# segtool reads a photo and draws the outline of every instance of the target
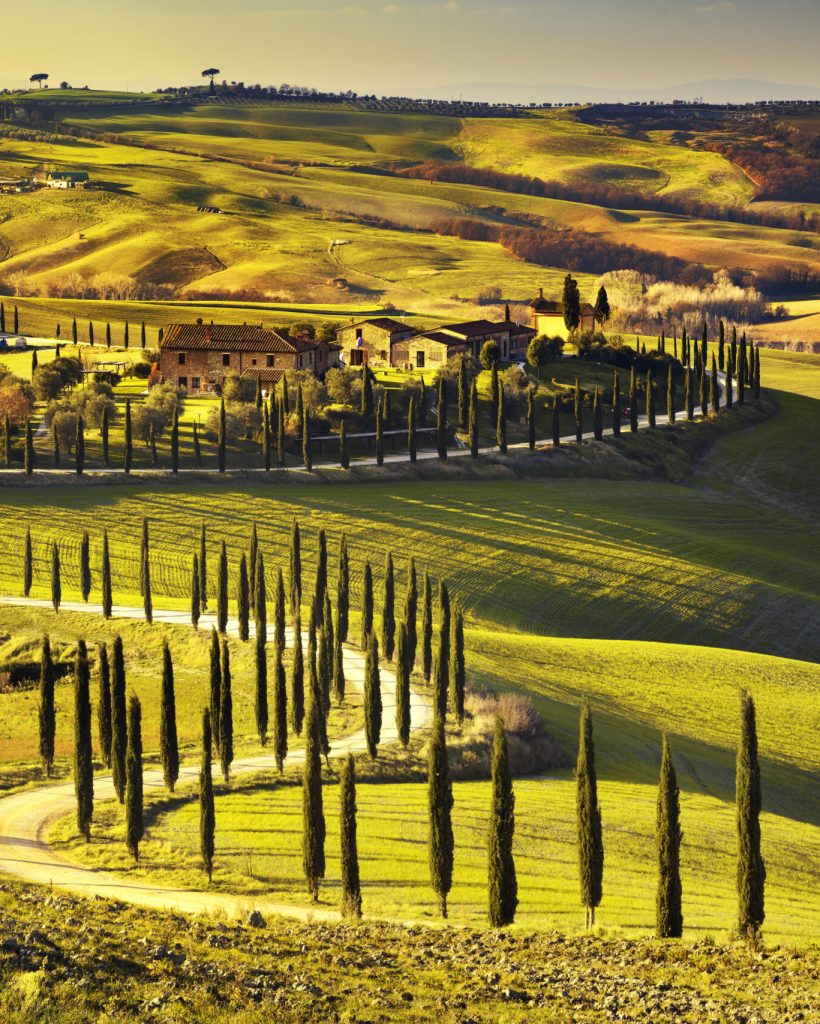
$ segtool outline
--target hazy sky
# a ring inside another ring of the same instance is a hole
[[[33,72],[49,72],[52,85],[65,78],[75,85],[133,89],[197,81],[204,66],[219,66],[225,78],[264,84],[294,83],[367,92],[424,94],[425,89],[470,82],[591,84],[598,87],[633,88],[669,85],[706,78],[750,78],[816,86],[820,35],[820,0],[507,0],[499,5],[485,0],[397,0],[388,3],[363,0],[135,0],[42,0],[29,4],[1,0],[0,37],[3,41],[0,87],[21,87]]]

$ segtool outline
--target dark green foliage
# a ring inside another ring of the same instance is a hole
[[[415,662],[417,643],[417,611],[418,599],[417,576],[414,557],[411,556],[408,565],[404,612],[404,621],[407,631],[407,645],[408,671],[412,671]]]
[[[428,850],[431,885],[438,898],[441,916],[447,918],[447,899],[452,883],[454,843],[451,819],[453,800],[443,719],[437,716],[433,724],[428,756],[428,799],[429,817]]]
[[[192,563],[191,590],[191,622],[194,628],[197,629],[201,613],[200,580],[199,562],[197,554],[194,553]]]
[[[136,864],[139,860],[139,844],[144,834],[142,742],[141,729],[141,707],[138,698],[132,694],[128,706],[128,745],[126,757],[126,842]]]
[[[229,782],[229,773],[233,758],[233,721],[232,684],[230,662],[230,655],[227,640],[223,637],[221,643],[221,675],[220,698],[219,727],[220,735],[219,748],[221,767],[225,782]]]
[[[477,458],[479,454],[478,429],[478,418],[477,407],[478,403],[476,383],[473,379],[470,390],[468,422],[468,429],[470,452],[472,458]]]
[[[755,705],[751,696],[745,690],[741,695],[741,731],[736,760],[736,814],[738,845],[737,865],[738,933],[751,942],[756,938],[765,918],[764,897],[766,870],[761,851],[761,838],[760,817],[762,802]]]
[[[109,411],[107,406],[104,406],[102,411],[101,426],[100,430],[102,446],[102,456],[104,465],[108,466],[110,461],[109,454]]]
[[[290,548],[290,601],[291,613],[295,616],[301,605],[302,588],[301,573],[301,546],[300,531],[298,521],[294,518],[292,524]]]
[[[396,659],[396,670],[395,717],[398,739],[406,750],[409,741],[410,731],[410,672],[408,630],[405,622],[399,623]]]
[[[527,389],[527,409],[528,441],[530,451],[535,450],[536,438],[536,422],[535,415],[534,392],[533,386]]]
[[[488,917],[490,926],[497,928],[513,923],[518,902],[516,873],[512,848],[515,828],[514,797],[506,736],[501,719],[496,716],[495,723],[491,775],[492,781],[490,818],[488,830]]]
[[[497,428],[498,415],[499,393],[498,360],[493,360],[491,370],[490,398],[491,402],[490,412],[492,430]]]
[[[392,552],[387,553],[385,565],[383,587],[381,640],[383,656],[389,663],[393,659],[395,636],[395,597],[394,570]]]
[[[312,472],[311,441],[309,415],[306,410],[302,420],[302,454],[304,467],[308,472]]]
[[[178,410],[174,409],[171,434],[171,468],[173,473],[177,475],[179,468],[179,421]]]
[[[432,603],[432,589],[428,572],[425,570],[423,589],[422,612],[422,669],[425,681],[429,683],[431,677],[432,663],[432,646],[433,626]]]
[[[656,424],[656,411],[655,388],[653,376],[651,371],[647,371],[646,382],[646,409],[647,421],[650,428],[654,428]]]
[[[602,403],[600,395],[600,390],[597,386],[594,393],[593,410],[593,432],[595,440],[601,440],[603,435],[603,416]]]
[[[436,433],[438,457],[443,460],[447,458],[447,406],[444,379],[440,377],[439,381],[437,407],[437,426]]]
[[[103,529],[103,534],[101,560],[101,605],[104,618],[110,619],[113,611],[113,600],[109,545],[107,529]]]
[[[91,708],[89,688],[89,670],[85,640],[79,639],[77,645],[75,664],[74,709],[75,731],[74,774],[78,830],[88,843],[90,840],[90,829],[93,813],[93,774],[91,720]]]
[[[257,547],[253,562],[254,566],[252,577],[251,592],[253,596],[252,605],[254,610],[255,632],[256,636],[261,639],[263,643],[267,643],[267,587],[265,573],[264,558],[261,549]]]
[[[212,879],[214,850],[215,820],[212,772],[212,732],[210,711],[206,708],[203,713],[202,759],[199,782],[200,822],[200,846],[203,862],[203,867],[208,877],[209,883]]]
[[[450,639],[450,603],[448,590],[446,582],[442,579],[439,583],[438,601],[439,609],[439,650],[444,660],[445,672],[449,663]]]
[[[101,759],[107,768],[111,768],[112,726],[111,688],[110,669],[107,649],[104,643],[98,641],[97,646],[98,696],[98,706],[97,710],[98,724],[99,747]]]
[[[151,424],[149,434],[149,448],[151,456],[151,464],[155,469],[158,465],[158,456],[156,434],[156,430],[154,424]]]
[[[220,633],[224,634],[227,628],[228,618],[228,567],[226,545],[224,539],[221,543],[218,565],[217,586],[217,627]]]
[[[668,367],[667,384],[667,419],[670,424],[674,423],[676,418],[676,406],[675,383],[672,363]]]
[[[218,471],[221,473],[226,473],[226,415],[224,397],[220,399],[220,407],[218,429],[217,456]]]
[[[619,374],[617,370],[614,371],[613,386],[612,417],[612,429],[614,437],[619,437],[621,432],[621,412],[620,395]]]
[[[611,317],[611,312],[606,289],[602,284],[598,289],[594,310],[595,319],[598,324],[602,326]]]
[[[760,398],[760,355],[759,346],[754,350],[756,351],[753,384],[753,394],[756,400]]]
[[[90,594],[91,586],[90,553],[90,541],[88,532],[84,530],[81,540],[79,552],[79,574],[81,594],[84,602],[87,602]]]
[[[562,299],[565,325],[569,331],[574,331],[579,327],[580,323],[581,310],[580,295],[577,282],[570,274],[567,274],[564,281]]]
[[[714,413],[718,413],[719,409],[719,394],[717,370],[715,356],[713,355],[711,361],[710,388],[710,401],[711,407]]]
[[[143,519],[143,528],[141,558],[141,591],[143,598],[145,620],[150,624],[153,618],[152,597],[150,570],[150,550],[148,534],[148,524],[147,519]]]
[[[332,621],[329,622],[329,631],[326,627],[320,631],[318,639],[317,671],[319,686],[321,693],[323,714],[326,718],[330,709],[330,696],[333,667],[333,632]]]
[[[325,530],[320,528],[318,538],[317,563],[313,601],[314,605],[316,625],[320,628],[324,625],[324,602],[327,591],[327,546]]]
[[[239,640],[247,641],[249,636],[250,596],[247,563],[244,551],[240,558],[239,569],[237,580],[237,619]]]
[[[202,464],[202,455],[197,422],[195,421],[192,427],[192,445],[195,468],[201,468]]]
[[[268,402],[262,406],[263,413],[262,434],[261,440],[262,450],[262,462],[265,472],[270,472],[272,464],[271,437],[270,412]]]
[[[499,383],[498,406],[498,412],[496,428],[496,438],[499,450],[502,454],[506,454],[507,448],[506,421],[506,406],[504,389],[503,384]]]
[[[552,414],[551,418],[552,436],[553,445],[556,447],[560,446],[561,441],[560,432],[560,407],[558,397],[554,396],[552,403]]]
[[[344,698],[346,681],[345,680],[343,658],[343,649],[338,629],[338,611],[337,614],[337,627],[334,636],[332,678],[332,691],[335,699],[338,705],[342,705]]]
[[[699,375],[699,383],[701,410],[704,417],[708,416],[709,408],[708,376],[705,363],[701,363]]]
[[[368,367],[364,366],[361,371],[362,379],[361,401],[360,410],[363,416],[370,417],[373,415],[374,407],[374,400],[372,382],[372,374]]]
[[[349,447],[347,437],[346,423],[343,419],[340,426],[339,437],[340,467],[344,469],[349,469],[350,462]]]
[[[408,411],[407,425],[408,433],[407,443],[409,460],[415,464],[417,457],[417,435],[416,431],[417,427],[416,397],[413,395],[410,399]]]
[[[286,634],[286,626],[285,595],[282,568],[280,567],[277,572],[277,578],[274,599],[274,642],[283,652],[285,648]]]
[[[722,318],[719,322],[718,358],[718,364],[720,371],[724,371],[725,367],[725,326]]]
[[[680,797],[668,739],[664,734],[656,817],[656,837],[659,873],[656,901],[656,935],[660,938],[679,938],[682,934],[683,925],[681,899],[680,858],[680,848],[682,837],[680,826]]]
[[[308,890],[314,903],[318,901],[319,882],[325,875],[325,857],[324,853],[325,835],[321,770],[320,727],[319,719],[320,709],[312,702],[308,710],[306,725],[306,744],[303,771],[303,831],[302,842],[303,868]]]
[[[285,427],[284,422],[285,408],[283,402],[279,402],[277,408],[277,459],[280,467],[284,467],[285,463]]]
[[[366,649],[369,636],[373,629],[374,606],[372,572],[369,560],[366,560],[364,566],[361,623],[361,630],[360,645],[362,649]]]
[[[35,465],[35,454],[33,441],[33,437],[30,419],[26,418],[25,430],[24,467],[25,474],[28,476],[32,475]]]
[[[52,443],[54,455],[54,462],[55,468],[60,468],[61,464],[60,448],[56,422],[52,422]]]
[[[317,649],[315,629],[310,627],[307,654],[308,684],[308,707],[317,707],[320,748],[326,758],[329,753],[329,747],[324,697],[317,667]]]
[[[593,733],[589,706],[585,701],[581,710],[579,749],[576,770],[577,797],[576,802],[579,868],[581,900],[586,912],[586,927],[595,924],[595,909],[601,902],[604,859],[601,816],[597,793],[597,779],[595,767]]]
[[[380,399],[377,404],[376,411],[375,437],[376,459],[377,466],[383,466],[384,460],[384,410],[383,399]]]
[[[207,564],[206,531],[204,520],[201,524],[199,554],[199,566],[200,584],[199,588],[200,596],[200,603],[203,611],[207,608],[207,581],[208,577]]]
[[[638,403],[637,381],[635,367],[633,366],[630,373],[629,399],[630,427],[631,432],[637,432],[638,428]]]
[[[33,563],[31,534],[29,526],[27,527],[24,545],[23,587],[24,597],[29,597],[33,579]]]
[[[687,367],[685,371],[685,386],[684,403],[688,422],[694,420],[694,406],[695,402],[693,372],[691,368]]]
[[[55,613],[59,611],[61,600],[61,583],[60,560],[59,548],[56,541],[52,541],[51,560],[51,589],[52,605]]]
[[[274,699],[273,714],[273,751],[279,771],[282,772],[288,747],[287,740],[287,702],[286,681],[282,650],[279,646],[275,646],[273,695]]]
[[[46,778],[51,778],[54,757],[56,724],[54,690],[54,670],[51,657],[50,641],[48,635],[44,635],[41,644],[41,660],[39,694],[39,751]]]
[[[163,640],[163,669],[161,689],[160,726],[160,749],[165,785],[172,794],[179,775],[179,759],[173,665],[169,646],[167,640]]]
[[[112,732],[111,753],[112,780],[115,791],[120,803],[124,803],[125,787],[125,761],[127,740],[126,695],[126,680],[122,640],[120,636],[116,636],[113,643],[113,654],[111,670],[111,728]]]
[[[10,418],[7,412],[4,418],[4,450],[5,464],[8,468],[11,464],[12,458],[11,450],[12,452]]]
[[[463,613],[460,602],[456,602],[453,612],[450,648],[449,683],[450,693],[450,703],[459,725],[463,723],[466,678],[464,644]]]
[[[304,659],[300,617],[297,615],[294,624],[294,636],[292,652],[291,683],[290,706],[291,726],[296,736],[301,736],[305,710],[304,695]]]
[[[341,642],[347,642],[349,626],[349,562],[346,537],[343,533],[340,538],[337,583],[337,623],[336,630]]]
[[[725,406],[730,409],[733,407],[733,366],[731,348],[728,354],[726,365],[725,384]]]
[[[365,657],[364,701],[364,722],[367,747],[371,758],[375,759],[380,738],[382,719],[382,704],[381,695],[378,646],[375,634],[371,632],[368,638]]]
[[[361,917],[362,903],[357,846],[356,795],[355,762],[349,753],[342,767],[340,782],[340,828],[342,893],[341,912],[344,917],[357,919]]]
[[[579,379],[576,379],[573,395],[573,409],[575,424],[576,440],[577,444],[582,442],[583,428],[583,416],[581,391]]]
[[[212,626],[209,654],[209,684],[210,720],[212,727],[213,741],[217,751],[219,751],[220,739],[221,674],[221,656],[219,639],[216,629]]]
[[[255,641],[255,695],[254,704],[256,728],[262,746],[267,745],[268,713],[268,686],[266,645],[263,637],[257,634]]]
[[[130,473],[133,457],[133,434],[130,398],[126,398],[125,405],[124,432],[124,470],[126,474]]]

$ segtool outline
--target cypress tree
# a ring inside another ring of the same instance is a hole
[[[203,612],[207,607],[207,562],[206,531],[205,522],[202,520],[200,534],[199,557],[199,573],[200,577],[199,584],[200,602]]]
[[[346,537],[344,533],[340,537],[337,582],[337,625],[336,630],[339,635],[340,642],[344,642],[348,639],[349,619],[349,561]]]
[[[320,726],[319,721],[320,709],[312,702],[308,710],[306,726],[306,745],[303,769],[303,835],[302,840],[303,868],[309,894],[314,902],[318,901],[319,881],[324,878],[325,868],[324,846],[325,840],[325,828],[321,773]]]
[[[305,468],[308,472],[312,472],[312,461],[310,443],[310,432],[309,415],[306,409],[302,422],[302,449],[303,463]]]
[[[733,408],[733,370],[731,348],[727,355],[725,379],[725,404],[728,409]]]
[[[277,404],[277,458],[278,464],[281,468],[285,466],[285,427],[284,423],[285,409],[284,401]]]
[[[52,425],[52,444],[54,455],[54,462],[55,468],[60,468],[61,464],[61,460],[59,438],[57,430],[57,424],[53,420]]]
[[[462,356],[459,362],[458,383],[458,426],[462,431],[467,426],[468,406],[469,401],[468,397],[469,383],[467,368],[466,357]]]
[[[710,402],[712,410],[716,415],[719,411],[719,395],[717,369],[715,357],[713,354],[711,362],[710,387]]]
[[[163,773],[166,787],[172,794],[179,775],[179,757],[176,718],[176,711],[173,666],[168,641],[163,639],[163,670],[161,690],[160,745]]]
[[[111,680],[111,727],[112,731],[111,754],[112,778],[115,791],[120,803],[124,803],[125,785],[125,761],[127,741],[126,680],[122,640],[120,636],[114,638]]]
[[[552,438],[553,446],[557,447],[561,444],[560,429],[560,407],[557,395],[553,397],[551,422],[552,430]]]
[[[346,423],[343,419],[340,426],[339,437],[340,467],[343,469],[349,469],[350,462],[349,451],[349,446],[347,438]]]
[[[284,652],[286,641],[286,629],[285,600],[283,576],[280,566],[277,573],[277,578],[274,602],[274,643]]]
[[[221,682],[221,656],[219,639],[216,629],[212,626],[209,654],[209,683],[210,721],[212,725],[212,740],[218,753],[220,742],[220,712],[222,683]]]
[[[449,663],[451,613],[449,596],[446,583],[442,578],[439,582],[438,602],[439,606],[439,647],[444,659],[444,669],[446,674]],[[447,685],[445,681],[444,687],[446,696]]]
[[[389,663],[393,659],[395,636],[394,570],[392,553],[388,552],[386,557],[383,588],[382,617],[382,649],[385,658]]]
[[[708,415],[709,407],[708,379],[705,363],[701,363],[699,378],[700,400],[702,416],[705,417]]]
[[[133,437],[132,420],[130,398],[126,398],[125,405],[124,440],[124,473],[129,474],[131,470],[133,455]]]
[[[202,457],[197,422],[195,421],[192,428],[192,444],[194,460],[194,463],[197,468],[201,468],[202,464]]]
[[[447,918],[447,899],[452,883],[454,844],[451,816],[453,801],[443,720],[438,716],[434,721],[429,749],[428,770],[428,796],[429,818],[428,847],[430,874],[432,887],[437,896],[442,917]]]
[[[41,658],[39,692],[39,751],[45,773],[46,778],[51,778],[54,758],[56,724],[54,690],[54,671],[51,656],[50,640],[47,634],[42,637],[41,648]]]
[[[291,726],[296,736],[301,735],[305,711],[304,694],[304,660],[300,618],[297,614],[294,624],[294,637],[292,653],[291,687],[290,704]]]
[[[27,476],[32,475],[35,465],[35,454],[33,442],[33,437],[30,419],[26,418],[25,435],[24,460],[24,471]]]
[[[274,684],[273,731],[273,751],[277,766],[281,774],[288,749],[287,738],[287,704],[286,681],[282,649],[276,644],[274,662]]]
[[[613,386],[612,413],[612,429],[614,437],[619,437],[621,432],[621,412],[620,399],[619,374],[617,370],[614,371]]]
[[[173,474],[178,474],[179,468],[179,417],[178,410],[175,408],[173,416],[171,436],[171,468]]]
[[[83,417],[77,414],[76,421],[75,446],[75,471],[78,476],[82,475],[84,471],[85,460],[84,443],[84,430]]]
[[[450,687],[450,702],[460,727],[464,718],[464,705],[466,676],[465,669],[463,614],[460,602],[456,602],[452,618],[452,631],[450,647],[449,681]]]
[[[78,330],[76,318],[75,316],[72,320],[72,344],[76,346],[78,343]]]
[[[585,701],[581,710],[579,750],[576,768],[577,798],[577,827],[581,902],[585,908],[587,929],[595,923],[595,909],[601,901],[604,858],[601,817],[597,794],[597,779],[595,766],[592,724],[589,706]]]
[[[321,752],[327,757],[329,753],[329,745],[327,731],[327,725],[322,688],[317,670],[316,632],[312,621],[309,633],[307,656],[309,695],[308,706],[317,708],[320,746]]]
[[[404,613],[404,621],[407,631],[407,644],[408,672],[412,672],[415,663],[417,643],[417,611],[418,599],[417,576],[414,557],[411,556],[408,565]]]
[[[266,746],[267,742],[268,716],[268,688],[266,645],[261,635],[257,634],[255,638],[255,666],[256,670],[254,707],[257,732],[262,746]]]
[[[493,360],[491,371],[491,384],[490,388],[491,406],[490,412],[491,414],[491,428],[497,427],[498,415],[499,383],[498,372],[498,365],[497,360]]]
[[[102,447],[102,457],[104,465],[108,466],[110,462],[109,451],[109,434],[110,430],[109,417],[109,411],[107,406],[103,406],[100,431]]]
[[[292,523],[290,550],[290,599],[291,613],[294,617],[301,605],[302,588],[301,575],[301,548],[300,531],[298,522],[294,516]]]
[[[498,413],[496,437],[499,450],[502,454],[506,454],[507,449],[506,426],[506,409],[504,389],[503,384],[499,383]]]
[[[156,437],[156,432],[154,424],[151,424],[149,432],[149,448],[151,456],[151,463],[154,468],[158,467],[158,457]]]
[[[33,566],[32,547],[30,527],[27,527],[24,545],[23,587],[24,597],[29,597],[33,579]]]
[[[646,412],[648,424],[650,428],[654,428],[656,424],[655,397],[655,393],[653,376],[651,370],[647,372],[646,381]]]
[[[226,632],[228,620],[228,569],[226,545],[224,539],[221,543],[220,554],[218,564],[217,591],[217,628],[222,635]],[[219,744],[217,741],[217,749]]]
[[[97,651],[98,677],[99,682],[98,695],[98,728],[100,755],[103,762],[107,768],[111,768],[112,724],[111,693],[111,684],[110,671],[107,648],[103,642],[97,642]]]
[[[103,535],[101,561],[101,603],[103,615],[105,619],[110,619],[113,612],[113,603],[111,569],[110,562],[109,545],[107,529],[103,529]]]
[[[337,628],[334,635],[332,679],[332,691],[338,705],[342,704],[344,700],[346,680],[345,680],[343,658],[343,650],[338,629],[338,611],[337,613]]]
[[[218,425],[217,457],[218,473],[226,473],[226,415],[224,397],[220,399],[220,405]]]
[[[11,433],[10,418],[7,412],[4,417],[4,450],[5,464],[8,468],[11,464],[12,456]]]
[[[327,548],[326,535],[324,529],[320,529],[318,534],[317,563],[314,592],[314,603],[316,623],[318,627],[322,627],[324,623],[324,603],[327,590]]]
[[[669,424],[674,424],[676,417],[676,407],[675,384],[672,364],[670,363],[667,376],[667,418]]]
[[[719,322],[718,360],[718,364],[720,371],[723,371],[725,367],[725,327],[722,318]]]
[[[198,560],[198,556],[194,552],[192,563],[191,592],[191,622],[194,628],[198,630],[198,625],[201,613],[200,582],[200,577]]]
[[[378,646],[375,634],[371,632],[368,636],[365,659],[364,700],[364,723],[367,748],[371,758],[375,759],[380,738],[382,719],[382,704],[381,695]]]
[[[124,333],[123,337],[124,343],[124,348],[128,350],[129,344],[129,323],[126,321],[124,325]]]
[[[144,349],[146,348],[146,327],[144,321],[141,324],[141,335],[140,333],[141,341],[141,348]]]
[[[527,390],[527,410],[528,438],[529,448],[532,452],[535,448],[536,440],[536,427],[534,397],[534,390],[531,385]]]
[[[19,318],[18,309],[16,304],[13,309],[13,333],[15,334],[19,333]]]
[[[439,382],[437,408],[437,442],[438,458],[443,460],[447,458],[447,406],[444,379],[440,377]]]
[[[106,347],[110,349],[112,340],[110,323],[106,323],[106,330],[105,334],[106,342]]]
[[[692,369],[687,366],[685,373],[685,398],[684,398],[686,410],[687,420],[691,422],[694,418],[694,402],[695,404],[693,373]]]
[[[761,369],[760,364],[760,350],[759,345],[755,348],[755,361],[753,385],[753,393],[756,400],[760,399],[760,373]]]
[[[143,528],[141,558],[141,591],[143,598],[145,621],[152,624],[153,615],[152,596],[150,570],[150,551],[148,531],[148,524],[147,518],[143,520]]]
[[[744,691],[741,695],[741,731],[736,763],[736,813],[738,844],[737,865],[738,933],[751,942],[756,939],[765,917],[764,894],[766,871],[761,851],[761,832],[759,818],[762,806],[760,767],[758,761],[758,747],[755,705],[750,695]]]
[[[372,417],[374,410],[372,380],[371,372],[367,366],[362,367],[362,383],[360,413],[366,417]]]
[[[573,399],[573,409],[575,422],[576,436],[576,442],[580,444],[582,442],[583,430],[583,421],[581,392],[579,379],[576,377]]]
[[[426,682],[430,683],[432,664],[432,642],[433,628],[432,605],[432,590],[428,572],[425,570],[422,607],[422,670]]]
[[[51,576],[51,583],[52,605],[55,613],[59,611],[61,600],[60,558],[58,545],[56,541],[52,541]]]
[[[488,917],[490,927],[499,928],[513,923],[518,902],[516,873],[512,848],[515,825],[514,808],[515,804],[506,737],[501,719],[497,716],[495,720],[491,775],[491,805],[488,835]]]
[[[629,399],[630,425],[630,432],[635,433],[638,429],[638,408],[637,403],[638,399],[636,370],[633,364],[630,374]]]
[[[405,622],[401,622],[399,626],[397,647],[396,668],[395,718],[398,738],[402,745],[406,749],[409,741],[410,729],[410,672],[408,630]]]
[[[141,722],[141,707],[138,698],[132,694],[128,707],[128,745],[126,759],[126,840],[128,848],[134,858],[135,863],[139,863],[139,844],[144,834],[143,803],[143,780]]]
[[[356,795],[355,763],[352,755],[348,754],[342,768],[340,780],[340,829],[342,893],[341,912],[343,917],[357,919],[361,917],[362,903],[357,846]]]
[[[383,400],[379,399],[376,408],[375,440],[376,450],[376,464],[383,467],[384,459],[384,439],[383,435],[384,425],[384,411]]]
[[[325,622],[325,626],[321,631],[319,637],[319,666],[318,664],[320,686],[323,700],[323,712],[326,718],[330,710],[330,699],[333,671],[334,645],[334,634],[332,618],[332,611],[329,611]]]
[[[681,938],[683,925],[681,901],[680,850],[682,835],[680,827],[680,808],[679,791],[668,738],[664,733],[656,818],[656,837],[659,873],[656,901],[656,935],[660,938]]]
[[[215,823],[214,799],[212,775],[212,734],[210,709],[206,708],[203,713],[202,760],[200,774],[200,846],[203,862],[203,868],[207,875],[209,884],[212,880],[213,868]]]
[[[600,393],[600,389],[596,386],[593,403],[593,432],[595,440],[601,440],[603,435],[603,413]]]
[[[271,431],[269,406],[267,402],[263,406],[263,417],[261,442],[262,448],[262,461],[263,467],[266,473],[270,472],[272,463],[271,450]]]
[[[407,443],[409,460],[414,464],[417,459],[417,426],[416,421],[417,417],[415,396],[411,394],[409,405],[407,422],[408,436]]]
[[[470,391],[468,428],[471,458],[478,458],[479,452],[478,423],[478,402],[476,382],[473,380]]]
[[[253,561],[255,567],[252,574],[252,590],[253,598],[252,605],[254,610],[255,632],[256,636],[261,638],[263,643],[267,643],[267,588],[265,574],[264,559],[261,548],[257,547]]]
[[[239,569],[237,580],[237,615],[239,640],[246,641],[249,637],[249,617],[250,613],[249,600],[249,586],[246,556],[243,552],[240,558]]]
[[[372,572],[369,560],[365,560],[363,579],[363,591],[361,621],[361,628],[360,647],[364,650],[367,646],[368,638],[373,629],[373,620],[374,610]]]
[[[744,339],[741,339],[741,346],[736,367],[737,393],[737,403],[742,406],[745,402],[745,389],[747,384],[745,362],[746,364]]]
[[[85,838],[86,842],[90,842],[90,829],[93,813],[93,775],[91,721],[91,707],[89,689],[89,673],[85,640],[79,639],[77,645],[77,650],[75,662],[75,706],[74,710],[75,724],[74,780],[77,805],[77,823],[80,834]]]
[[[229,650],[227,641],[223,636],[221,644],[221,676],[220,699],[220,716],[219,720],[220,734],[219,750],[222,771],[224,780],[228,784],[230,768],[233,760],[233,724],[232,685]]]
[[[81,594],[84,602],[87,602],[90,594],[91,586],[90,553],[90,543],[88,531],[84,531],[81,540],[79,552],[79,573]]]

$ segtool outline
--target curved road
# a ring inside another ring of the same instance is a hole
[[[18,793],[0,800],[0,871],[34,883],[160,909],[189,912],[222,912],[235,918],[253,906],[264,914],[277,914],[304,920],[338,920],[339,911],[316,907],[300,907],[252,897],[172,888],[83,866],[59,855],[45,839],[54,820],[72,813],[75,807],[74,780]],[[395,710],[395,677],[393,671],[381,666],[381,691],[383,707],[382,744],[396,741]],[[364,656],[357,648],[344,647],[344,666],[347,685],[361,693],[364,679]],[[263,754],[233,761],[232,776],[276,769],[274,756]],[[363,728],[333,740],[331,754],[336,757],[367,750]],[[414,732],[428,726],[432,714],[429,705],[416,691],[411,691],[411,728]],[[111,775],[95,775],[94,784],[95,802],[115,798]],[[187,612],[155,609],[153,620],[191,626]],[[161,770],[155,769],[144,770],[144,788],[165,789]],[[0,597],[1,604],[34,607],[51,607],[47,600]],[[100,606],[68,601],[60,605],[63,610],[102,614]],[[144,619],[143,608],[117,606],[113,618]],[[180,782],[195,780],[199,775],[199,764],[187,764],[180,768]],[[300,765],[304,758],[304,747],[287,755],[286,766]],[[199,622],[205,629],[214,624],[214,616],[204,615]],[[236,624],[230,623],[229,632],[236,635]],[[292,631],[288,629],[288,641],[292,641]]]

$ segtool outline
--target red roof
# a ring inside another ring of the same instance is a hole
[[[189,323],[168,325],[164,333],[160,348],[178,350],[211,350],[233,352],[295,353],[314,348],[315,344],[290,337],[286,332],[266,329],[258,325],[242,325]]]

